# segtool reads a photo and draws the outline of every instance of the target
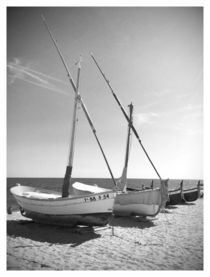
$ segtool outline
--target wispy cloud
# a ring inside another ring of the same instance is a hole
[[[9,84],[13,84],[18,79],[31,84],[59,93],[70,96],[69,95],[69,93],[58,87],[55,83],[58,82],[67,85],[67,83],[61,80],[45,74],[41,72],[32,69],[28,66],[23,66],[21,60],[17,58],[14,58],[13,61],[8,63],[7,66],[9,71],[8,76],[8,78]]]
[[[148,103],[137,106],[136,109],[146,110],[149,109],[153,108],[160,105],[162,101],[161,99],[157,99],[159,100],[155,100],[151,101]]]
[[[170,95],[174,93],[174,90],[168,89],[162,89],[164,90],[154,91],[154,96],[159,97],[157,98],[161,97],[159,98],[164,97]]]
[[[188,135],[197,135],[202,134],[203,123],[202,122],[203,113],[203,109],[202,105],[196,105],[188,104],[188,105],[182,108],[182,110],[176,110],[176,114],[179,114],[179,116],[178,120],[176,124],[174,124],[174,129],[180,132],[182,132]]]
[[[203,108],[201,104],[190,104],[190,103],[186,105],[185,103],[181,105],[180,106],[171,108],[169,111],[165,112],[163,112],[163,115],[169,116],[170,114],[174,114],[178,116],[178,115],[182,115],[182,117],[198,117],[202,116],[203,110]]]
[[[151,124],[155,123],[155,119],[159,116],[157,113],[149,112],[147,113],[140,113],[134,114],[134,119],[136,119],[136,121],[140,124]]]
[[[134,114],[134,119],[136,124],[141,125],[156,124],[160,130],[165,129],[185,134],[185,135],[192,136],[201,135],[203,131],[202,130],[202,124],[203,108],[202,104],[189,104],[178,107],[174,107],[173,109],[167,111],[163,110],[155,112],[146,111],[146,108],[149,109],[149,106],[145,107],[144,112]],[[156,102],[153,103],[156,104]]]
[[[174,126],[174,129],[187,135],[191,136],[198,135],[202,134],[203,130],[202,131],[202,127],[197,127],[191,128],[188,126],[186,126],[182,124],[178,124],[177,126]]]

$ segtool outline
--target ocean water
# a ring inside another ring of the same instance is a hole
[[[10,188],[14,186],[18,183],[22,185],[35,187],[40,188],[49,189],[60,192],[62,189],[63,178],[7,178],[7,208],[12,206],[12,210],[17,210],[18,206],[14,198],[10,192]],[[91,185],[95,184],[101,187],[108,188],[112,189],[114,185],[111,179],[107,178],[72,178],[72,183],[76,182],[76,181]],[[150,187],[152,179],[128,179],[128,187],[133,188],[141,188],[142,185]],[[185,189],[192,188],[197,186],[198,180],[192,179],[185,179],[183,187]],[[173,189],[178,188],[181,181],[180,179],[169,179],[169,190]],[[159,179],[153,179],[153,187],[159,187],[160,183]],[[202,179],[200,183],[203,183]]]

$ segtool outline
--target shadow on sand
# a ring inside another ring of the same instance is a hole
[[[193,202],[186,202],[182,201],[184,202],[179,203],[176,205],[168,205],[165,207],[165,211],[170,210],[176,209],[180,206],[192,206],[196,204],[195,202],[191,203]]]
[[[31,220],[7,220],[7,235],[15,237],[20,237],[30,239],[34,241],[41,242],[46,242],[52,244],[71,244],[71,247],[75,247],[89,240],[95,239],[101,237],[101,234],[97,232],[100,228],[87,227],[79,226],[71,228],[70,227],[66,227],[41,224],[35,222]],[[154,222],[155,218],[145,218],[132,216],[130,217],[114,217],[110,220],[109,226],[105,226],[105,229],[109,227],[121,227],[130,228],[132,227],[142,229],[149,228],[155,226]]]
[[[45,242],[55,244],[71,244],[71,247],[74,247],[83,243],[89,240],[95,239],[101,237],[101,235],[95,233],[93,227],[81,227],[71,228],[67,227],[53,226],[41,224],[36,223],[30,220],[12,220],[7,222],[7,233],[9,236],[20,237],[30,239],[34,241],[41,242]]]
[[[155,218],[145,218],[134,216],[126,217],[122,217],[114,216],[110,222],[109,225],[115,227],[123,227],[128,228],[133,227],[141,229],[149,228],[155,226],[154,222]]]
[[[179,207],[176,205],[168,205],[164,208],[168,210],[177,209]]]
[[[192,206],[196,204],[195,202],[182,202],[184,203],[180,203],[177,205],[184,206]]]

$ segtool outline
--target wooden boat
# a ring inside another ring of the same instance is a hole
[[[39,189],[21,185],[13,187],[10,190],[20,207],[21,212],[23,216],[28,217],[38,222],[43,223],[61,225],[67,225],[71,226],[78,225],[86,225],[90,226],[97,225],[102,226],[107,224],[112,214],[113,207],[116,194],[113,190],[100,191],[93,194],[91,193],[86,193],[79,196],[72,193],[69,195],[69,187],[71,183],[71,177],[73,165],[74,144],[75,140],[75,134],[77,119],[77,105],[80,104],[87,118],[95,137],[105,159],[112,178],[113,176],[105,155],[99,141],[94,127],[83,101],[78,91],[80,70],[80,62],[78,65],[77,84],[75,85],[67,66],[55,41],[50,33],[52,39],[57,49],[67,71],[67,74],[73,87],[75,94],[72,128],[69,158],[62,189],[62,194],[49,190]],[[115,181],[113,177],[113,181],[115,185]]]
[[[117,194],[114,204],[114,212],[113,210],[114,215],[121,216],[130,216],[134,215],[143,216],[155,216],[159,213],[163,203],[163,200],[161,196],[161,190],[158,188],[153,190],[135,191],[127,191],[121,194]]]
[[[115,195],[114,191],[108,191],[99,193],[91,194],[89,193],[85,195],[81,196],[70,195],[67,197],[62,197],[61,193],[51,191],[51,190],[38,189],[36,188],[25,186],[16,186],[11,188],[11,192],[15,198],[20,207],[21,212],[23,216],[30,218],[37,222],[41,223],[57,225],[65,225],[70,226],[81,225],[94,226],[92,225],[101,226],[106,225],[109,221],[110,217],[112,213]]]
[[[164,199],[163,192],[161,188],[152,189],[150,188],[145,188],[141,190],[127,189],[127,174],[128,162],[130,147],[131,125],[133,121],[132,115],[133,111],[133,107],[132,102],[129,106],[130,110],[130,115],[129,117],[130,121],[128,125],[128,131],[126,147],[125,162],[123,171],[122,176],[119,180],[118,185],[124,193],[120,194],[117,194],[114,204],[114,208],[113,213],[118,216],[129,216],[133,215],[144,216],[154,216],[159,213],[160,209],[163,205]],[[161,186],[164,187],[164,185],[162,182]]]
[[[200,196],[200,181],[198,181],[197,187],[185,190],[183,190],[183,199],[187,202],[192,202],[197,200]]]
[[[203,198],[204,196],[204,188],[203,183],[202,183],[199,181],[198,180],[199,186],[199,198]]]
[[[180,184],[180,187],[177,189],[169,191],[169,201],[167,201],[166,205],[174,205],[181,204],[187,202],[192,202],[197,200],[200,196],[200,184],[198,181],[197,187],[189,189],[187,189],[183,190],[183,179]]]
[[[183,193],[183,199],[187,202],[191,202],[196,201],[199,197],[199,193],[198,188],[194,188],[192,189],[184,190]]]
[[[169,199],[166,203],[166,206],[171,205],[176,205],[182,203],[183,203],[183,201],[182,192],[180,188],[177,189],[169,191]]]

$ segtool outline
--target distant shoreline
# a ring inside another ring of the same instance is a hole
[[[6,179],[62,179],[65,177],[6,177]],[[71,179],[96,179],[111,180],[111,178],[109,177],[74,177]],[[170,179],[169,177],[169,180],[184,180],[199,181],[199,180],[203,182],[203,178],[172,178]],[[159,180],[159,178],[141,178],[129,177],[128,180]],[[118,177],[114,179],[118,179],[120,177]]]

